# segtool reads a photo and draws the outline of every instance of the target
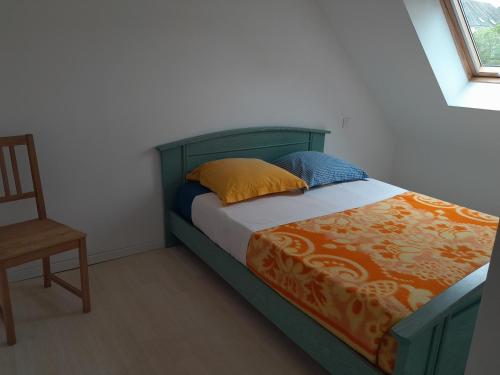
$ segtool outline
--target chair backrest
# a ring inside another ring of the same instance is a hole
[[[46,213],[36,153],[33,137],[30,133],[26,135],[7,137],[0,137],[0,173],[3,186],[4,195],[0,195],[0,203],[11,202],[24,199],[35,198],[37,209],[39,219],[46,219]],[[20,177],[15,148],[17,146],[25,146],[27,149],[32,180],[33,190],[28,192],[23,191]],[[10,158],[15,193],[11,188],[12,186],[9,181],[9,176],[4,150],[8,150]]]

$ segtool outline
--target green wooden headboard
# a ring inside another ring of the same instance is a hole
[[[217,132],[165,144],[157,147],[161,157],[161,168],[164,200],[165,240],[166,246],[171,246],[177,242],[169,230],[168,214],[173,206],[176,192],[179,186],[185,182],[185,177],[188,172],[203,163],[208,161],[232,157],[251,157],[271,161],[294,151],[324,151],[324,135],[331,132],[327,130],[287,127],[254,127]]]

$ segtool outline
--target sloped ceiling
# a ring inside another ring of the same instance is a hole
[[[319,5],[330,19],[332,28],[378,102],[385,112],[386,117],[395,131],[399,136],[426,138],[448,143],[468,143],[469,147],[498,147],[500,143],[500,112],[448,107],[411,21],[403,0],[357,0],[353,1],[331,0],[318,0]]]

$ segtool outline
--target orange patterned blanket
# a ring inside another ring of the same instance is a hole
[[[498,218],[412,192],[359,208],[284,225],[254,233],[249,243],[246,265],[259,277],[274,289],[384,371],[393,372],[398,342],[389,334],[391,327],[437,295],[489,261],[498,225]]]

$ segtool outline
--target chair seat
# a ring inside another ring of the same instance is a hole
[[[50,219],[36,219],[19,223],[4,226],[0,226],[0,263],[2,263],[16,258],[21,257],[60,245],[85,238],[85,234]]]

